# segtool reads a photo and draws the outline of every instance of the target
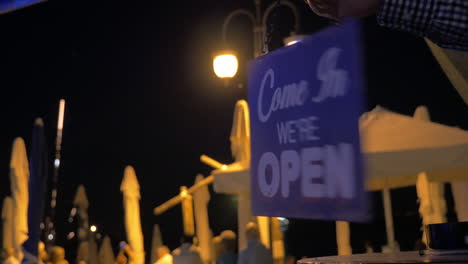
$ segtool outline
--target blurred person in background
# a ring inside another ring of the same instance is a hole
[[[272,252],[262,244],[260,240],[259,233],[258,225],[253,222],[249,222],[246,226],[246,230],[245,232],[247,240],[247,247],[239,252],[238,260],[237,264],[273,264]]]
[[[49,262],[47,263],[54,264],[69,264],[69,263],[65,258],[65,250],[63,247],[57,246],[53,246],[51,250],[50,255]]]
[[[216,261],[220,257],[223,252],[223,246],[221,242],[221,238],[220,236],[216,236],[212,238],[213,250],[213,259]]]
[[[116,264],[135,264],[135,256],[133,251],[130,245],[125,242],[126,241],[121,241],[119,244],[119,248],[120,248],[115,261]]]
[[[181,245],[172,252],[173,260],[173,264],[203,264],[203,262],[200,255],[199,249],[194,245],[193,244],[193,236],[189,236],[184,234],[181,238],[180,241]]]
[[[226,231],[221,232],[220,236],[221,251],[219,256],[216,260],[216,264],[237,264],[237,257],[238,259],[237,250],[237,237],[235,233],[233,231],[229,230],[224,230]]]
[[[157,255],[158,259],[157,260],[154,264],[173,264],[173,258],[168,247],[163,245],[157,248]]]

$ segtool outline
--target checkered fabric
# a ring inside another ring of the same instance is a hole
[[[383,26],[409,32],[429,39],[440,46],[445,48],[461,50],[468,50],[468,0],[383,0],[383,4],[377,16],[377,22]]]

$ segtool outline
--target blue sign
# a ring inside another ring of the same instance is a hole
[[[331,27],[306,38],[294,45],[282,48],[249,62],[249,84],[248,82],[251,128],[251,182],[252,210],[255,215],[334,220],[356,221],[360,222],[369,220],[367,208],[367,196],[364,190],[364,178],[359,133],[359,118],[364,109],[363,104],[364,88],[360,21],[350,20],[338,26]]]
[[[46,0],[0,0],[0,14],[12,11],[18,9],[34,4],[45,1]]]

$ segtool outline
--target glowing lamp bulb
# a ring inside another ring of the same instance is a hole
[[[299,40],[293,40],[291,41],[286,43],[286,47],[287,46],[293,45],[299,42]]]
[[[234,77],[237,72],[238,68],[238,61],[236,56],[232,54],[222,54],[217,56],[216,56],[213,61],[213,66],[215,74],[220,78],[230,78]]]
[[[97,227],[95,225],[91,225],[90,227],[90,231],[92,232],[96,232],[97,231]]]

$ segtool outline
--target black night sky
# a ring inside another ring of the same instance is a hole
[[[122,198],[119,188],[125,166],[134,165],[141,188],[141,211],[146,253],[149,258],[153,224],[160,224],[164,241],[172,249],[177,246],[182,227],[180,207],[176,207],[157,217],[152,214],[153,208],[177,194],[180,185],[192,185],[196,174],[209,175],[211,169],[198,160],[202,153],[225,163],[232,162],[229,139],[234,103],[247,95],[245,64],[250,58],[252,39],[248,21],[240,18],[232,21],[228,36],[233,48],[240,50],[241,70],[239,76],[226,85],[215,76],[211,67],[213,53],[221,48],[221,26],[228,13],[237,8],[253,9],[253,0],[227,1],[101,1],[51,0],[0,16],[0,122],[0,199],[9,194],[8,166],[13,138],[23,136],[29,149],[33,122],[36,117],[43,117],[49,142],[52,164],[59,98],[67,99],[57,211],[58,244],[66,246],[70,262],[75,250],[73,242],[64,237],[73,228],[67,220],[77,186],[84,184],[90,201],[89,215],[92,223],[97,225],[101,233],[109,235],[114,246],[125,237]],[[422,39],[408,34],[378,27],[373,16],[364,20],[364,46],[367,80],[367,110],[379,105],[410,116],[418,105],[427,105],[433,121],[468,129],[468,108],[445,76]],[[287,234],[288,252],[298,257],[336,254],[334,224],[330,222],[291,219],[291,225]],[[411,250],[419,233],[419,221],[414,187],[393,191],[396,235],[402,249]],[[214,193],[210,186],[212,197],[210,204],[210,219],[214,235],[225,229],[236,229],[236,205],[234,197]],[[380,196],[375,194],[375,218],[372,223],[352,225],[353,247],[362,252],[363,240],[372,240],[377,248],[383,244],[385,238]],[[279,9],[269,21],[273,24],[271,50],[279,47],[282,39],[291,31],[292,19],[287,10]],[[292,0],[301,11],[302,34],[309,34],[327,25],[327,21],[314,15],[301,0]],[[264,1],[264,7],[274,1]]]

